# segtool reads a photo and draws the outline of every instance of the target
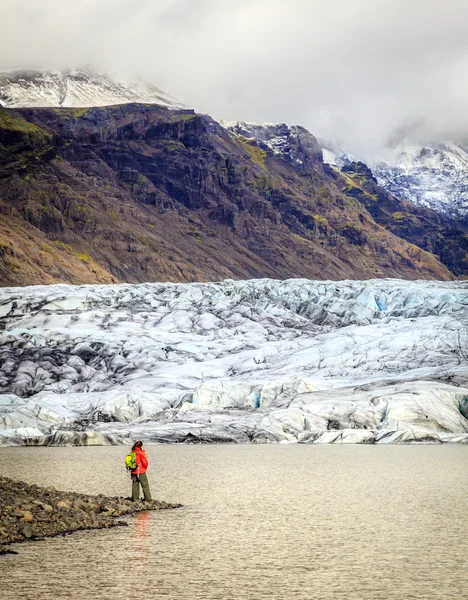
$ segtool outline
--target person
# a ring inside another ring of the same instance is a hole
[[[133,444],[132,451],[136,453],[136,462],[137,466],[135,470],[131,472],[132,486],[132,501],[135,502],[139,500],[140,494],[140,484],[143,491],[145,501],[151,501],[152,498],[146,473],[148,465],[148,461],[145,450],[143,450],[143,441],[138,441]]]

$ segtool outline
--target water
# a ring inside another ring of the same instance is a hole
[[[331,600],[458,599],[468,598],[467,471],[468,446],[375,447],[361,446],[267,446],[147,446],[150,462],[149,476],[154,497],[184,503],[184,509],[139,514],[128,527],[107,531],[81,532],[71,536],[15,546],[20,555],[0,559],[1,600],[25,599],[140,600],[165,598],[170,600],[297,599]],[[0,450],[0,472],[27,481],[82,492],[128,495],[130,485],[122,466],[126,448],[9,448]]]

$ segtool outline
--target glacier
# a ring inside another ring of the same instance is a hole
[[[468,282],[408,281],[383,279],[366,281],[257,280],[183,284],[58,285],[0,289],[0,444],[61,445],[120,444],[136,439],[164,443],[424,443],[468,443]]]

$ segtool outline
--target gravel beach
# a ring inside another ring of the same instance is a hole
[[[17,542],[37,540],[52,536],[68,534],[79,530],[98,529],[127,525],[125,521],[119,520],[119,517],[130,516],[137,512],[151,510],[173,509],[182,506],[155,500],[149,502],[141,501],[133,502],[123,497],[109,497],[102,495],[95,496],[71,492],[59,491],[52,486],[42,487],[0,476],[0,554],[12,553],[8,545]]]

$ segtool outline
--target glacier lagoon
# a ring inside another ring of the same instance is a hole
[[[458,600],[468,597],[466,514],[466,493],[468,481],[466,445],[419,446],[253,445],[148,445],[149,477],[155,497],[184,504],[181,510],[141,513],[127,527],[78,533],[68,536],[15,545],[18,556],[5,556],[0,560],[1,600],[54,600],[58,598],[114,600],[165,598],[169,600],[265,599],[324,600]],[[126,447],[9,447],[1,449],[0,475],[11,475],[11,465],[15,464],[15,475],[27,481],[73,491],[128,496],[130,482],[122,465]]]
[[[261,280],[181,284],[59,285],[1,289],[0,298],[0,443],[7,445],[84,445],[125,443],[137,438],[152,442],[260,443],[271,442],[315,444],[332,443],[468,443],[468,282],[407,281],[395,280],[347,281]]]

